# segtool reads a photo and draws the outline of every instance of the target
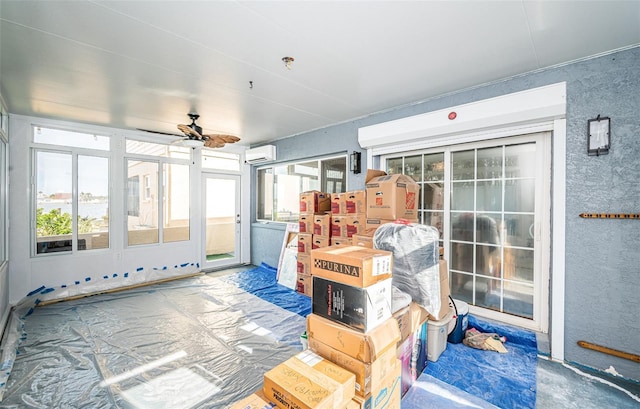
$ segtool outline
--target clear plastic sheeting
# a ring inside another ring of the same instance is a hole
[[[301,350],[300,335],[305,329],[305,318],[297,313],[288,311],[249,293],[220,277],[216,278],[202,275],[109,294],[104,294],[35,308],[23,322],[24,327],[13,367],[0,408],[223,408],[261,388],[265,372]]]
[[[402,409],[465,409],[469,408],[478,409],[497,409],[498,407],[474,396],[464,392],[454,387],[431,376],[423,373],[412,386],[402,400]]]
[[[389,251],[393,253],[393,285],[410,295],[412,300],[423,307],[434,316],[438,316],[441,308],[439,266],[439,231],[434,227],[420,224],[386,223],[377,228],[373,236],[374,247],[380,249]]]

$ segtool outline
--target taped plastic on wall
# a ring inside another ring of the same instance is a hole
[[[393,285],[411,296],[412,300],[424,308],[434,316],[438,316],[441,308],[440,293],[439,264],[439,231],[434,227],[421,224],[398,222],[384,224],[377,228],[373,239],[375,248],[393,252]]]

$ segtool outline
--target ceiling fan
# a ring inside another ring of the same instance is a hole
[[[176,127],[185,135],[179,135],[163,132],[140,129],[144,131],[168,135],[179,136],[184,139],[180,140],[187,146],[194,147],[204,146],[210,148],[222,148],[225,144],[238,142],[240,138],[232,135],[222,134],[202,134],[202,128],[196,124],[196,120],[199,118],[199,114],[195,113],[187,113],[192,122],[188,125],[180,124]]]

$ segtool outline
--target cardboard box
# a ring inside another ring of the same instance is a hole
[[[355,376],[350,372],[310,351],[306,350],[278,365],[264,374],[264,384],[263,389],[265,396],[279,407],[292,408],[322,408],[331,409],[344,407],[355,395]]]
[[[265,396],[263,390],[261,389],[247,397],[233,404],[229,409],[272,409],[276,407],[276,405],[268,400]]]
[[[324,318],[315,314],[309,314],[307,317],[307,333],[309,339],[314,339],[360,361],[367,363],[371,363],[384,353],[390,345],[396,345],[400,338],[400,334],[397,323],[393,318],[387,320],[369,332],[363,333],[336,322]]]
[[[398,323],[399,329],[401,334],[401,338],[399,344],[401,343],[418,330],[419,326],[429,319],[429,313],[423,308],[415,302],[411,302],[409,306],[402,309],[392,314],[394,319],[395,318]]]
[[[378,389],[375,390],[365,398],[356,395],[353,400],[358,403],[358,408],[363,409],[401,409],[401,368],[398,363],[392,370],[391,374],[382,382],[383,385]]]
[[[310,256],[312,248],[313,241],[313,235],[310,233],[298,233],[298,255],[302,254]]]
[[[347,215],[332,215],[331,224],[332,233],[332,237],[342,237],[347,238]]]
[[[356,287],[325,279],[316,275],[313,280],[312,312],[323,317],[346,325],[356,330],[363,332],[370,331],[391,317],[392,287],[392,278],[384,280],[367,287]]]
[[[316,235],[330,237],[332,233],[331,228],[331,220],[332,216],[329,212],[324,214],[318,214],[313,216],[313,234]]]
[[[439,267],[440,285],[440,296],[441,306],[439,314],[437,316],[429,315],[429,320],[440,320],[444,318],[448,315],[451,310],[449,303],[450,290],[449,281],[448,266],[446,260],[440,258],[438,269]]]
[[[329,236],[325,236],[317,235],[314,234],[312,240],[312,250],[315,249],[326,247],[330,246],[330,238]]]
[[[400,218],[413,220],[418,218],[418,205],[420,186],[414,179],[409,176],[401,174],[393,174],[389,175],[377,176],[367,180],[366,185],[366,193],[367,203],[366,212],[367,218],[376,219],[380,219],[395,220]]]
[[[366,216],[363,214],[356,214],[352,215],[346,215],[346,236],[350,238],[355,234],[361,233],[366,231]]]
[[[311,256],[303,253],[298,253],[296,259],[297,269],[297,273],[300,274],[307,275],[311,275]]]
[[[397,356],[401,363],[402,395],[406,393],[427,366],[428,356],[428,321],[425,319],[409,337],[400,343],[397,349]]]
[[[346,214],[366,214],[366,190],[357,190],[355,191],[346,192],[345,197]]]
[[[355,374],[355,390],[356,396],[366,397],[373,391],[379,390],[384,386],[383,383],[391,373],[395,366],[399,363],[396,354],[396,347],[392,344],[384,351],[380,353],[377,359],[370,363],[365,363],[350,356],[321,342],[314,338],[309,338],[309,348],[321,356]]]
[[[373,235],[369,235],[365,233],[363,234],[354,234],[352,237],[352,245],[356,246],[360,246],[368,248],[373,248]]]
[[[352,239],[345,237],[331,237],[331,246],[340,246],[351,245],[352,243]]]
[[[312,261],[311,270],[313,275],[350,285],[360,287],[366,287],[391,277],[393,265],[392,253],[384,250],[370,249],[359,246],[333,246],[311,250]]]
[[[384,219],[379,219],[369,218],[367,215],[367,219],[365,221],[365,227],[366,231],[370,230],[374,230],[374,231],[380,226],[387,223],[391,223],[395,221],[394,220]]]
[[[312,276],[308,274],[297,273],[296,291],[300,293],[310,297],[312,296],[313,280]]]
[[[300,199],[300,206],[299,210],[301,214],[320,214],[331,211],[331,199],[330,194],[314,190],[301,193],[299,197]]]
[[[346,214],[346,193],[331,193],[331,213],[334,215],[342,215]]]
[[[313,234],[313,221],[314,215],[310,214],[300,214],[299,217],[299,233],[306,233]]]

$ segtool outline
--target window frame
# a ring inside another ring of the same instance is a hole
[[[105,158],[109,164],[107,172],[108,180],[107,190],[109,195],[107,203],[107,208],[109,220],[113,220],[112,209],[113,198],[111,194],[112,190],[111,170],[113,165],[112,160],[112,149],[113,139],[108,135],[101,133],[92,133],[99,136],[110,138],[110,148],[106,150],[50,144],[35,142],[35,128],[42,128],[75,133],[85,133],[81,131],[53,126],[44,126],[33,123],[31,127],[31,141],[30,154],[31,160],[30,175],[31,181],[30,204],[30,218],[31,222],[30,233],[30,257],[34,258],[70,255],[84,254],[88,252],[109,251],[112,246],[112,224],[110,223],[108,229],[108,246],[94,249],[78,249],[78,242],[79,233],[77,212],[80,192],[78,190],[78,157],[81,156]],[[72,217],[71,250],[67,251],[37,253],[37,226],[36,215],[38,206],[37,201],[38,194],[36,185],[37,173],[37,158],[38,152],[45,152],[70,155],[72,167],[71,174],[71,195]]]
[[[349,163],[348,156],[345,152],[344,154],[335,154],[318,157],[314,157],[290,161],[276,163],[260,166],[255,168],[254,182],[257,187],[256,192],[256,207],[254,215],[256,222],[286,224],[292,222],[274,220],[274,218],[268,219],[259,217],[261,209],[260,197],[264,196],[259,179],[260,172],[269,169],[274,170],[273,173],[275,175],[275,168],[292,166],[306,164],[310,162],[316,161],[319,175],[318,180],[318,187],[326,186],[327,184],[323,170],[323,162],[339,159],[344,159],[344,175],[344,184],[340,192],[348,192],[347,184],[349,171],[348,166]],[[277,209],[277,203],[276,184],[272,182],[272,195],[274,208]]]
[[[0,177],[0,269],[4,268],[9,259],[8,254],[9,249],[8,244],[8,194],[8,164],[9,154],[8,135],[5,133],[8,129],[8,118],[4,106],[0,101]]]
[[[165,218],[164,197],[166,187],[164,183],[166,178],[165,171],[165,165],[173,164],[186,165],[188,169],[190,180],[192,177],[192,165],[194,162],[194,150],[190,149],[189,158],[172,158],[174,157],[139,153],[131,153],[126,151],[127,141],[135,142],[150,143],[156,145],[165,145],[170,148],[170,145],[162,144],[132,137],[127,137],[124,141],[123,172],[123,180],[126,186],[128,186],[129,176],[129,169],[128,164],[131,160],[136,161],[157,163],[158,169],[158,173],[157,177],[158,189],[157,197],[153,199],[147,199],[146,196],[147,189],[146,182],[148,175],[142,175],[139,181],[140,193],[141,199],[147,201],[156,200],[158,215],[156,222],[158,230],[158,241],[153,243],[129,244],[128,209],[128,194],[123,196],[124,218],[123,244],[125,249],[130,249],[148,246],[170,245],[176,243],[183,243],[193,240],[194,228],[192,225],[192,212],[191,210],[188,219],[189,236],[186,240],[164,241]],[[190,205],[192,199],[190,194],[188,198]]]

